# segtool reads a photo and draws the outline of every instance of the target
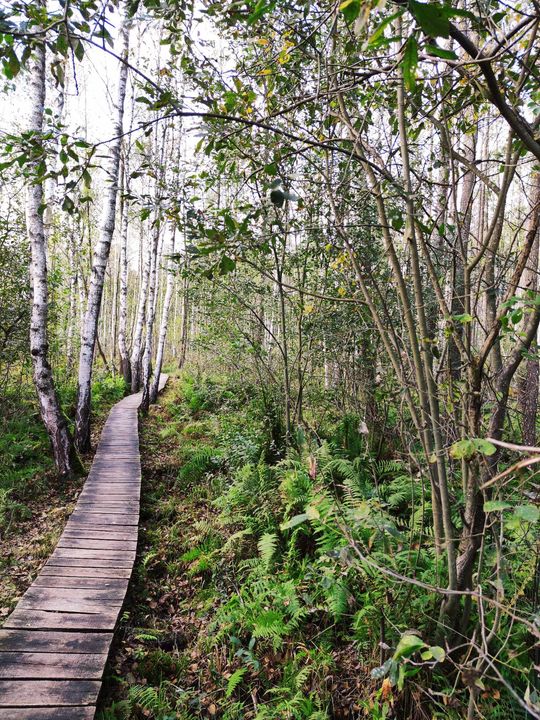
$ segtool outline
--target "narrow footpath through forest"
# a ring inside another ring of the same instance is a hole
[[[118,617],[124,601],[135,559],[138,533],[141,477],[137,412],[142,397],[140,393],[125,398],[114,406],[104,427],[92,467],[74,510],[54,551],[35,580],[6,621],[0,632],[0,720],[89,720],[94,717],[103,674]],[[159,389],[165,386],[167,375],[161,375]]]

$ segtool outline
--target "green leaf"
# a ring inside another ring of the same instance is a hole
[[[443,662],[445,659],[446,655],[445,651],[442,647],[438,646],[430,646],[429,651],[434,659],[438,662]]]
[[[236,670],[230,677],[228,681],[226,692],[225,694],[228,699],[234,692],[236,688],[240,683],[243,677],[247,671],[247,667],[241,667]]]
[[[418,63],[418,45],[415,36],[410,36],[406,43],[402,63],[404,81],[406,89],[410,91],[414,90],[416,83],[416,70]]]
[[[360,12],[362,3],[361,4],[361,0],[345,0],[340,4],[339,9],[342,13],[347,23],[353,22],[358,16]]]
[[[488,441],[484,439],[479,438],[475,438],[473,441],[475,445],[476,450],[481,454],[486,456],[490,456],[496,453],[496,448],[493,444]]]
[[[471,438],[458,441],[451,446],[449,455],[455,459],[470,459],[477,453],[488,456],[493,455],[496,451],[496,447],[487,440],[479,438]]]
[[[404,10],[399,10],[399,11],[391,15],[386,18],[380,23],[372,34],[369,38],[367,44],[368,47],[376,47],[380,45],[382,40],[384,36],[384,31],[388,25],[403,14]]]
[[[511,504],[503,501],[495,500],[491,500],[493,501],[488,501],[484,503],[484,512],[498,512],[506,510],[511,508],[512,506]]]
[[[514,511],[514,516],[518,518],[523,521],[531,523],[536,523],[540,516],[540,512],[539,508],[531,504],[526,505],[517,506]]]
[[[249,16],[247,20],[247,24],[250,25],[254,24],[260,17],[274,9],[276,2],[266,2],[266,0],[259,0],[255,6],[254,10]]]
[[[66,195],[62,203],[62,209],[67,212],[70,213],[74,212],[75,206],[73,200],[68,196]]]
[[[449,38],[449,20],[448,9],[444,6],[437,3],[421,3],[414,0],[409,0],[409,7],[411,12],[426,35],[434,38],[438,37]]]
[[[472,458],[475,453],[475,448],[474,444],[471,440],[467,439],[463,439],[453,444],[450,449],[450,456],[456,459],[468,459]]]
[[[463,324],[467,324],[473,321],[473,318],[470,314],[466,313],[462,313],[464,314],[460,314],[452,315],[452,319],[453,319]]]
[[[401,638],[394,653],[393,659],[397,660],[402,657],[408,658],[421,648],[425,647],[425,643],[419,636],[413,633],[405,633]]]
[[[224,275],[234,270],[236,266],[236,261],[229,257],[224,255],[221,259],[219,265],[219,274]]]
[[[430,44],[426,44],[425,48],[427,52],[431,55],[444,59],[451,60],[456,60],[459,58],[455,52],[441,48],[435,45]]]
[[[305,522],[309,518],[306,512],[301,514],[297,515],[292,518],[288,521],[280,525],[280,529],[283,530],[291,529]]]
[[[78,61],[82,61],[84,57],[84,48],[83,43],[77,40],[73,40],[73,48],[75,56],[76,57]]]

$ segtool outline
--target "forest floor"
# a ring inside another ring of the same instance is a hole
[[[238,527],[223,528],[215,502],[224,491],[219,471],[193,474],[184,472],[191,463],[193,447],[211,447],[220,422],[211,412],[195,411],[191,417],[181,416],[185,407],[179,397],[178,380],[171,379],[159,402],[140,425],[142,472],[141,519],[137,559],[124,611],[109,662],[98,720],[127,720],[149,718],[156,720],[187,720],[217,717],[229,720],[244,718],[357,718],[366,716],[356,701],[374,686],[367,671],[361,665],[352,642],[336,644],[331,653],[318,652],[317,639],[322,630],[315,624],[306,623],[302,636],[294,632],[278,650],[268,643],[244,649],[237,638],[223,633],[215,617],[232,596],[239,596],[242,579],[234,562],[225,559],[222,550],[235,541]],[[289,714],[277,708],[259,716],[260,709],[273,697],[297,697],[305,685],[306,709]],[[323,696],[321,702],[309,700],[311,694]],[[321,709],[329,703],[333,706],[330,715]]]

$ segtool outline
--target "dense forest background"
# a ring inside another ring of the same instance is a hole
[[[540,12],[536,3],[348,0],[337,2],[127,0],[15,0],[0,4],[0,57],[3,73],[0,113],[0,521],[3,615],[29,583],[34,562],[45,559],[83,476],[107,409],[126,393],[142,391],[142,451],[145,480],[141,550],[120,646],[112,662],[102,718],[386,718],[539,718],[539,609],[538,358],[540,203]],[[159,375],[172,374],[164,399],[155,406]]]

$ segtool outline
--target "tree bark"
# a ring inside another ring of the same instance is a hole
[[[142,398],[140,408],[143,413],[148,412],[150,401],[150,390],[151,368],[153,349],[153,334],[156,309],[159,261],[160,222],[159,217],[156,220],[155,232],[153,238],[151,268],[148,298],[146,309],[146,340],[144,353],[142,363]]]
[[[51,442],[56,468],[61,477],[68,477],[72,472],[72,442],[65,417],[62,412],[56,391],[52,371],[48,357],[48,332],[47,328],[48,310],[47,263],[45,232],[42,207],[44,197],[42,181],[29,185],[27,192],[26,213],[27,232],[31,250],[31,265],[30,270],[32,293],[32,305],[30,329],[30,347],[33,369],[33,378],[37,393],[41,416]],[[29,66],[29,87],[32,100],[29,122],[29,130],[38,138],[42,135],[45,100],[45,42],[37,42]],[[32,163],[36,171],[39,161]]]
[[[175,278],[174,269],[174,262],[170,257],[167,264],[167,278],[165,296],[164,296],[157,349],[154,373],[150,389],[150,403],[156,402],[159,386],[159,380],[163,363],[164,351],[167,334],[169,315],[169,311],[172,298]],[[175,251],[175,246],[176,228],[174,223],[171,223],[171,233],[169,249],[169,254],[172,255]]]
[[[119,312],[119,319],[118,342],[121,372],[125,383],[128,388],[131,384],[131,370],[126,340],[127,326],[128,275],[128,260],[127,256],[128,234],[129,225],[128,222],[128,200],[122,197],[121,206],[121,222],[120,275]],[[124,161],[124,175],[123,188],[127,195],[129,191],[128,175],[129,171],[126,159]]]
[[[87,451],[90,447],[90,420],[92,371],[98,324],[105,276],[115,224],[115,218],[118,187],[121,140],[128,69],[126,64],[122,63],[120,69],[116,113],[110,152],[109,183],[106,194],[100,239],[93,256],[92,272],[85,316],[83,323],[79,367],[77,408],[76,415],[76,443],[79,451]],[[126,15],[121,23],[120,34],[122,47],[120,56],[127,58],[129,46],[129,23]]]
[[[131,358],[131,389],[133,393],[139,391],[141,371],[141,357],[142,339],[144,324],[146,313],[146,306],[148,295],[148,289],[150,274],[152,254],[152,248],[150,242],[144,259],[136,320],[133,336],[133,340]],[[141,239],[141,255],[144,249],[143,242]]]
[[[539,364],[537,358],[529,358],[526,363],[524,376],[519,384],[518,401],[522,416],[522,438],[523,444],[531,446],[536,445],[537,437],[536,427],[537,419],[539,388]],[[523,286],[525,293],[535,296],[538,291],[538,269],[540,234],[539,227],[534,225],[540,203],[540,173],[536,172],[533,176],[533,195],[532,208],[528,231],[536,233],[533,243],[527,266],[524,273]],[[535,339],[531,345],[531,350],[536,353],[539,347]]]

